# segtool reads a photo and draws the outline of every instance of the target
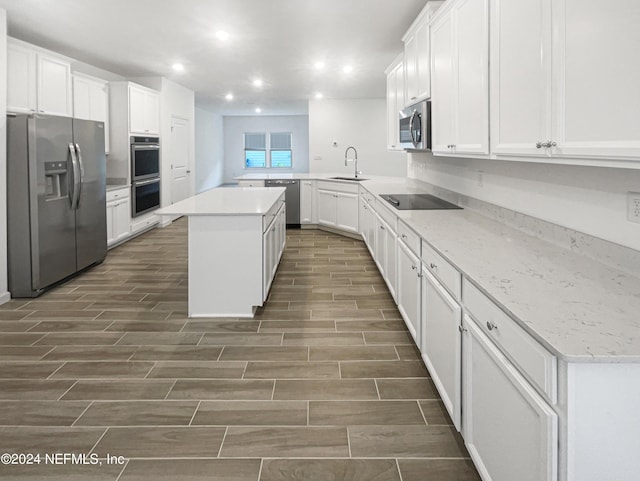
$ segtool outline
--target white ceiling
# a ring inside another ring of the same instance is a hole
[[[327,98],[381,98],[385,96],[385,69],[402,50],[401,37],[427,0],[0,0],[0,7],[7,10],[9,35],[126,77],[164,76],[194,90],[198,106],[227,115],[253,114],[256,106],[262,107],[262,114],[307,113],[307,102],[318,90]],[[214,36],[220,28],[230,33],[230,39],[223,43]],[[261,90],[250,85],[254,77],[261,77],[266,83]],[[171,67],[176,61],[184,64],[185,72],[177,75]],[[312,68],[315,60],[323,60],[327,65],[321,72]],[[353,72],[347,76],[341,69],[346,64],[353,64]],[[232,91],[236,98],[228,103],[223,96]]]

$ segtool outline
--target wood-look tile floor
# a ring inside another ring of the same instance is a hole
[[[317,230],[287,230],[287,245],[268,301],[253,319],[187,319],[187,251],[186,220],[182,219],[167,228],[154,230],[110,251],[104,263],[34,300],[18,299],[0,306],[0,453],[41,454],[41,464],[0,466],[0,480],[148,480],[315,481],[479,481],[460,437],[453,428],[400,315],[363,242]],[[103,464],[44,463],[46,453],[97,453]],[[125,457],[125,464],[106,463],[106,455]]]

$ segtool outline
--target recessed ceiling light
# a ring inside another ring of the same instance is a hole
[[[173,70],[179,72],[184,72],[184,65],[180,63],[176,63],[172,65]]]
[[[324,68],[325,67],[325,63],[321,61],[316,61],[314,64],[314,68],[318,70],[320,70]]]
[[[315,99],[319,99],[318,100],[323,98],[323,94],[319,92],[318,91],[315,95]]]
[[[262,111],[263,110],[259,107],[258,106],[255,110],[256,113],[261,113]]]
[[[263,85],[263,81],[260,79],[256,79],[251,83],[256,87],[261,87]]]
[[[222,41],[224,41],[228,40],[229,36],[229,33],[223,30],[220,30],[216,32],[216,38],[217,38]]]
[[[227,95],[226,93],[225,99],[229,101],[232,100],[233,100],[234,97],[232,93],[228,93]]]
[[[353,68],[351,65],[345,65],[343,68],[344,73],[348,73],[352,72]]]

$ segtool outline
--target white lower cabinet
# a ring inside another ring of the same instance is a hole
[[[267,214],[270,222],[263,234],[263,302],[266,301],[271,285],[276,273],[278,265],[282,255],[286,241],[286,208],[283,202],[281,202],[275,214]]]
[[[313,214],[315,186],[315,181],[311,180],[302,180],[300,183],[300,224],[309,224],[316,223]]]
[[[403,241],[398,240],[397,245],[397,302],[398,308],[417,346],[422,349],[420,338],[420,329],[421,275],[420,260],[409,248]]]
[[[107,201],[106,205],[107,217],[107,244],[109,248],[130,236],[130,209],[129,188],[126,188],[114,190],[107,193]]]
[[[334,227],[349,232],[358,233],[358,196],[356,193],[322,189],[318,188],[317,192],[318,208],[318,224]]]
[[[397,283],[396,274],[396,263],[397,235],[389,225],[379,215],[374,215],[375,223],[375,254],[374,259],[379,270],[386,283],[393,298],[396,299],[396,287]]]
[[[456,428],[461,431],[461,362],[462,358],[461,335],[462,310],[460,304],[453,299],[435,277],[431,275],[427,267],[422,264],[421,350],[423,359],[439,392],[445,406]]]
[[[558,463],[558,418],[556,413],[537,393],[487,337],[471,318],[465,315],[463,321],[463,391],[463,434],[467,448],[481,476],[484,481],[557,481]]]

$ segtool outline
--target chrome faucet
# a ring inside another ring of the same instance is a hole
[[[351,148],[353,150],[355,155],[354,162],[354,170],[355,170],[354,174],[354,178],[358,178],[358,175],[362,173],[362,172],[358,170],[358,162],[357,151],[354,146],[349,146],[345,151],[345,166],[349,165],[348,164],[348,160],[350,159],[347,158],[348,152]]]

